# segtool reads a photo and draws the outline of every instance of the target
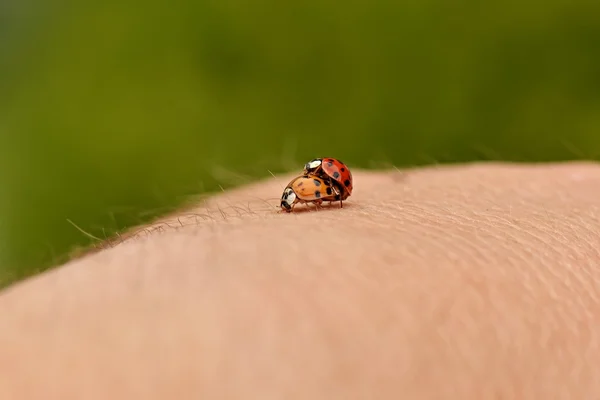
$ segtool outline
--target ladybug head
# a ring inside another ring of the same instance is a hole
[[[296,199],[296,195],[294,191],[290,188],[286,188],[283,193],[282,196],[280,205],[283,210],[289,211],[291,210],[291,206],[295,203]]]
[[[322,163],[322,159],[318,158],[312,160],[305,164],[304,169],[304,173],[307,174],[315,171],[320,167]]]

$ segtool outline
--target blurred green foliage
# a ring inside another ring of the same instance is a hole
[[[310,158],[326,155],[337,156],[354,167],[405,166],[486,159],[533,161],[596,158],[600,155],[600,2],[589,0],[536,0],[493,2],[426,0],[400,2],[312,0],[302,2],[211,0],[179,0],[174,2],[94,0],[80,3],[5,0],[0,9],[0,286],[64,260],[70,249],[93,242],[66,220],[101,238],[177,206],[190,194],[209,192],[276,172],[299,169]],[[280,193],[260,193],[265,198],[278,197]]]

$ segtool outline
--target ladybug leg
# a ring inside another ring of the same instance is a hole
[[[294,210],[295,207],[300,204],[305,204],[305,201],[299,200],[297,200],[297,202],[296,200],[292,206],[292,210]]]
[[[331,198],[327,201],[329,202],[328,205],[331,206],[331,204],[332,204],[334,200],[331,200]],[[333,190],[335,191],[333,192],[337,194],[337,192],[335,188]]]
[[[335,190],[336,197],[337,199],[335,200],[339,199],[340,203],[340,208],[343,208],[343,204],[342,195],[340,191],[337,187],[333,186],[334,192]],[[330,203],[331,205],[331,200]]]

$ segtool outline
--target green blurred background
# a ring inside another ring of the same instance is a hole
[[[600,149],[600,2],[594,0],[535,0],[492,2],[430,0],[386,1],[286,1],[178,0],[171,2],[2,0],[0,8],[0,287],[65,260],[72,249],[94,243],[66,220],[101,238],[172,209],[193,194],[206,193],[284,171],[299,170],[307,159],[325,155],[338,157],[357,169],[477,160],[540,161],[599,158]],[[279,197],[280,193],[263,193],[264,198]]]

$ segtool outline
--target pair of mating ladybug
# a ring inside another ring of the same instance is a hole
[[[340,201],[340,207],[343,207],[342,202],[350,196],[353,188],[352,175],[347,166],[339,160],[332,158],[316,158],[305,164],[303,174],[297,177],[288,184],[283,193],[281,200],[281,208],[287,212],[291,212],[294,207],[297,203],[314,203],[319,205],[324,201]]]

